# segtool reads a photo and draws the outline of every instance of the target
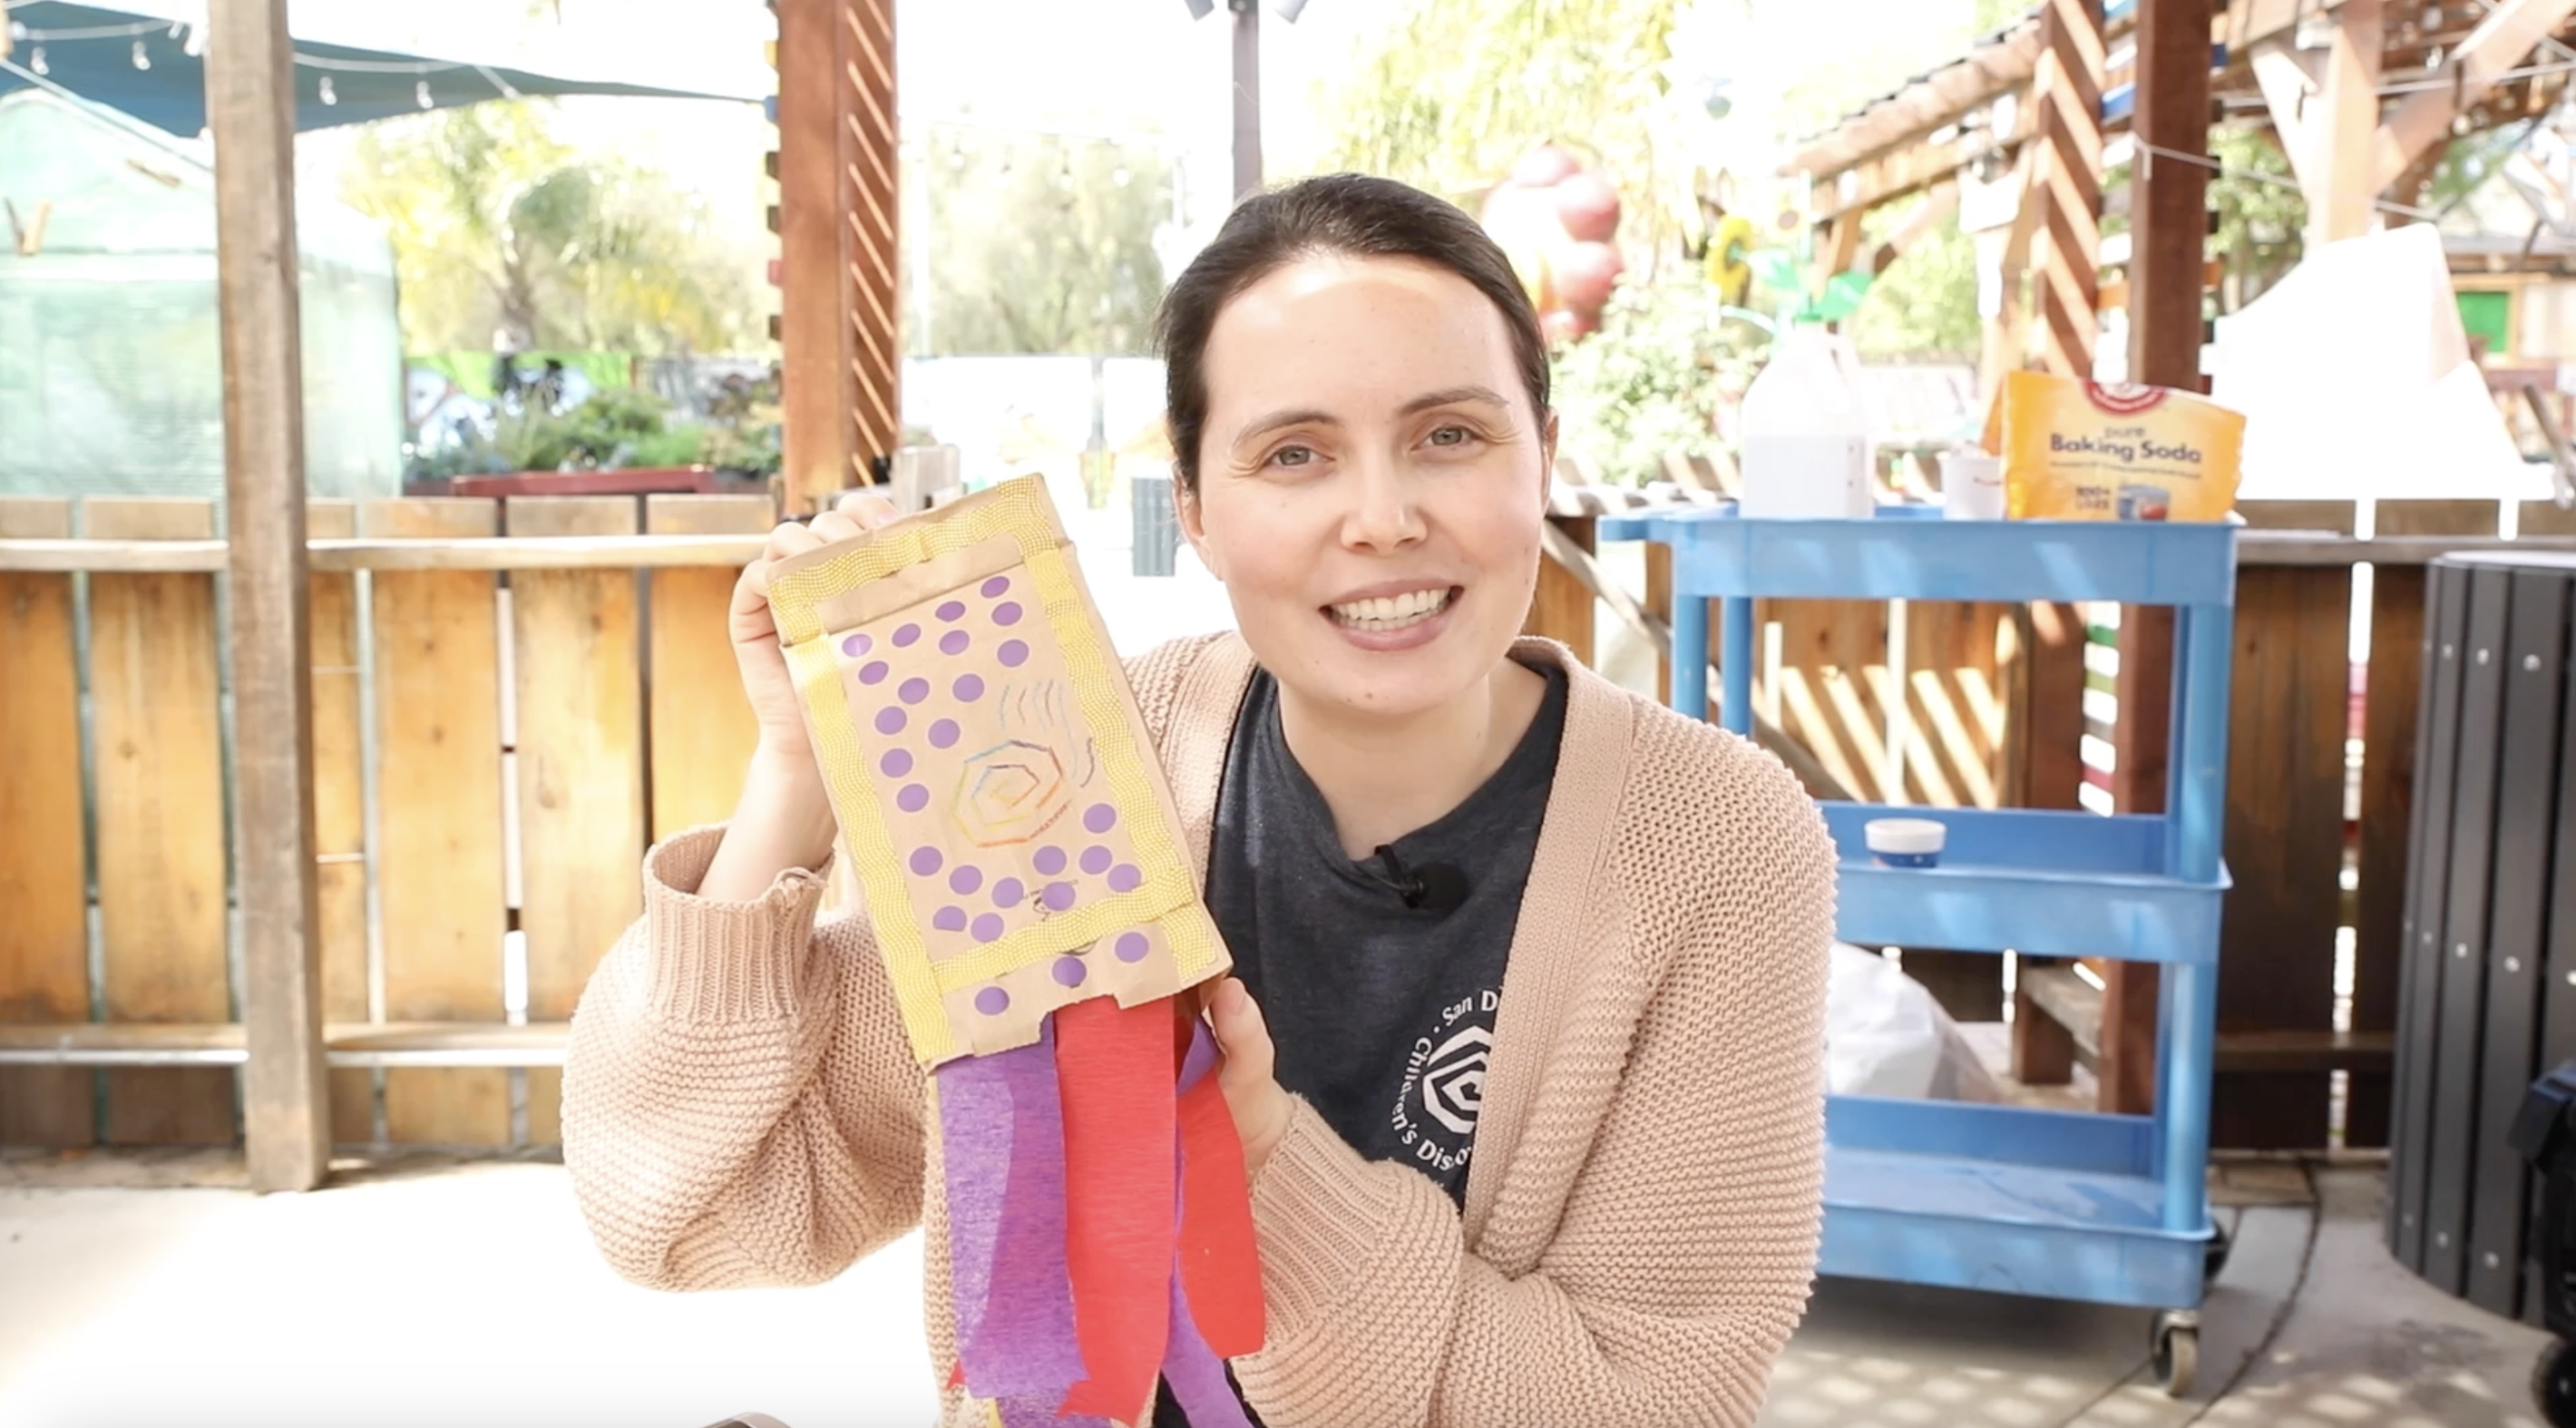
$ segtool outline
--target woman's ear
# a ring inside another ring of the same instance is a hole
[[[1221,582],[1225,579],[1221,563],[1207,541],[1200,502],[1193,486],[1178,477],[1176,472],[1172,485],[1172,499],[1177,526],[1204,567]]]
[[[1557,412],[1551,408],[1543,411],[1540,429],[1542,462],[1542,477],[1540,489],[1542,510],[1548,509],[1552,497],[1560,430],[1560,422]]]

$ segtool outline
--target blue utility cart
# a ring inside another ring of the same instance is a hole
[[[1887,508],[1874,520],[1747,520],[1724,507],[1637,511],[1600,520],[1601,538],[1657,541],[1672,550],[1672,707],[1697,714],[1707,708],[1705,650],[1713,604],[1719,621],[1722,723],[1750,734],[1755,598],[2104,601],[2176,607],[2174,712],[2166,815],[2106,817],[2065,811],[1905,809],[1839,802],[1823,806],[1840,853],[1838,935],[1854,943],[2160,962],[2156,1109],[2152,1117],[2073,1113],[1951,1102],[1836,1096],[1829,1101],[1823,1273],[2155,1308],[2154,1359],[2169,1392],[2187,1392],[2197,1364],[2197,1316],[2214,1244],[2205,1191],[2221,901],[2228,882],[2222,859],[2235,551],[2233,528],[2217,524],[1944,521],[1923,508]],[[1937,817],[1948,829],[1937,868],[1876,867],[1864,844],[1864,824],[1888,814]]]

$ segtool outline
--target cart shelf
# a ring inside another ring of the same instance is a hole
[[[2034,810],[1900,810],[1849,802],[1822,806],[1840,857],[1836,933],[1858,944],[2107,957],[2165,963],[2160,981],[2156,1115],[2128,1117],[1835,1096],[1829,1100],[1822,1272],[2190,1311],[2200,1304],[2211,1228],[2205,1189],[2220,907],[2229,880],[2221,859],[2236,533],[2218,524],[1941,521],[1891,509],[1870,520],[1745,520],[1726,508],[1639,511],[1600,520],[1600,537],[1657,541],[1672,549],[1673,649],[1701,649],[1718,633],[1723,723],[1749,733],[1756,600],[1786,598],[1988,601],[2097,600],[2176,606],[2173,731],[2165,815],[2111,817]],[[1938,818],[1948,829],[1938,868],[1879,867],[1865,850],[1864,825],[1893,811]],[[1682,657],[1672,662],[1672,707],[1698,715],[1708,708],[1704,662]],[[2167,1315],[2158,1333],[2189,1334],[2188,1315]]]
[[[1863,946],[1915,944],[1948,950],[2028,953],[2162,962],[2213,961],[2226,876],[2196,881],[2169,873],[2168,829],[2162,818],[2031,810],[1937,810],[1948,832],[1940,866],[1923,870],[1876,866],[1864,845],[1865,823],[1882,816],[1923,816],[1928,810],[1829,802],[1822,807],[1840,856],[1838,932]]]

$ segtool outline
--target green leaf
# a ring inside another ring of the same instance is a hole
[[[1747,259],[1756,279],[1762,285],[1792,299],[1804,299],[1805,287],[1799,262],[1794,254],[1783,248],[1767,247],[1754,251]]]

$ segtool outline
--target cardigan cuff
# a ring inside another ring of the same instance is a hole
[[[792,1019],[798,1011],[800,983],[810,951],[815,917],[825,887],[822,877],[802,869],[783,870],[759,899],[745,903],[704,899],[695,894],[726,831],[719,825],[680,833],[647,853],[643,869],[645,919],[651,969],[650,998],[656,1015],[677,1022],[715,1024]]]
[[[1331,1312],[1372,1258],[1390,1207],[1384,1204],[1389,1181],[1385,1167],[1372,1166],[1346,1143],[1303,1098],[1294,1098],[1289,1128],[1252,1184],[1252,1206],[1273,1346],[1289,1341]]]

